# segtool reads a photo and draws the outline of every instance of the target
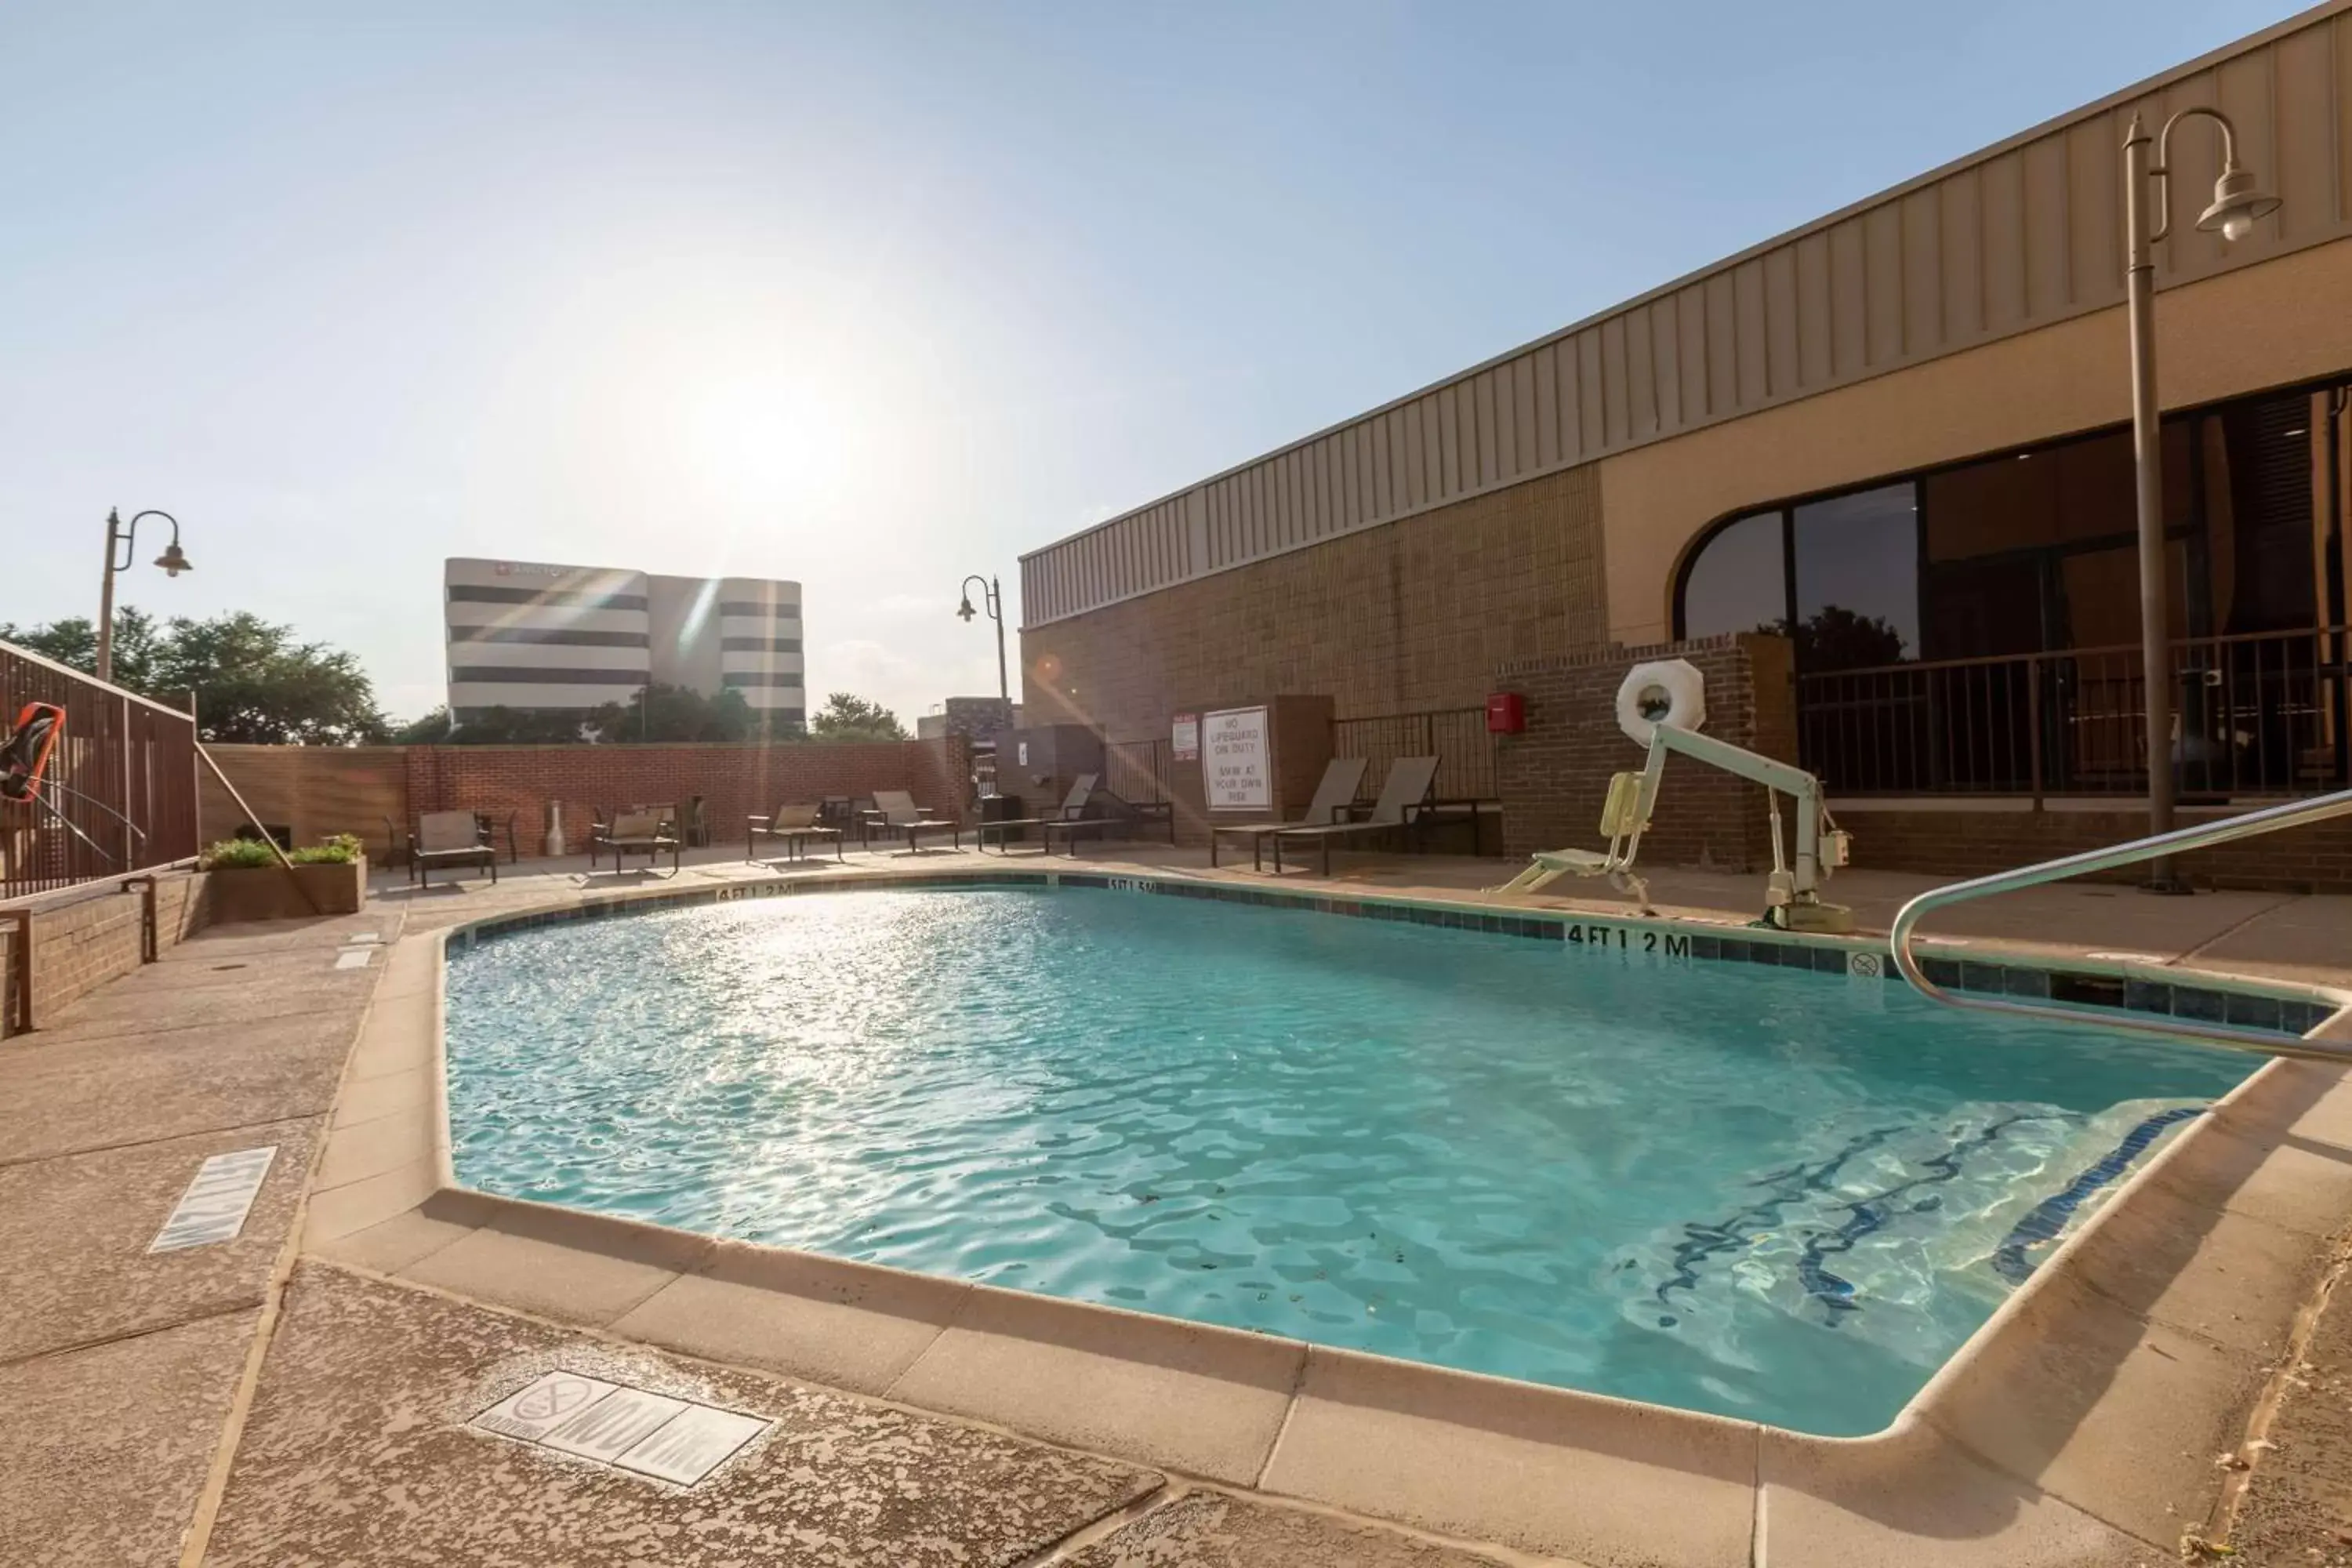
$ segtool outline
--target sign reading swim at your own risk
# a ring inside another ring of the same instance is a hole
[[[1210,811],[1266,811],[1272,805],[1271,770],[1268,754],[1267,709],[1261,707],[1207,712],[1202,719],[1202,765],[1206,805]]]

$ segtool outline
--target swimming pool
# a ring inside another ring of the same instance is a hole
[[[1840,1436],[1880,1428],[2123,1172],[2252,1068],[2252,1059],[2101,1031],[2042,1028],[1932,1007],[1895,984],[1739,964],[1692,963],[1626,947],[1314,915],[1123,891],[1040,888],[870,889],[680,909],[519,932],[450,950],[446,1031],[454,1159],[467,1185],[712,1233]]]

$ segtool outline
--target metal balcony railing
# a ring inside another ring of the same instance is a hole
[[[1800,760],[1839,796],[1906,795],[2140,795],[2147,787],[2143,654],[2135,645],[1801,673],[1797,682]],[[2189,638],[2171,643],[2173,732],[2168,746],[2179,796],[2186,800],[2315,794],[2352,784],[2352,631],[2325,626],[2299,631]]]
[[[1906,982],[1929,999],[1951,1006],[2076,1025],[2086,1023],[2150,1034],[2189,1038],[2240,1050],[2313,1060],[2352,1063],[2352,1041],[2286,1040],[2274,1034],[2204,1022],[2120,1013],[2092,1013],[1951,992],[1929,980],[1911,948],[1920,921],[1938,910],[1984,897],[2141,862],[2352,814],[2352,790],[2296,801],[1932,889],[1907,901],[1889,930],[1892,957]]]

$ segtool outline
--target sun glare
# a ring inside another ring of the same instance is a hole
[[[690,466],[712,490],[726,495],[772,500],[835,499],[853,480],[868,456],[868,435],[856,409],[814,387],[779,381],[746,379],[711,388],[688,400],[683,443]]]

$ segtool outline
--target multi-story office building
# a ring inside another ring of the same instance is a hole
[[[491,706],[528,711],[588,711],[609,702],[625,702],[651,682],[713,693],[736,689],[754,710],[792,724],[805,721],[801,588],[797,583],[732,577],[702,580],[617,569],[452,557],[444,570],[449,709],[459,726]]]

